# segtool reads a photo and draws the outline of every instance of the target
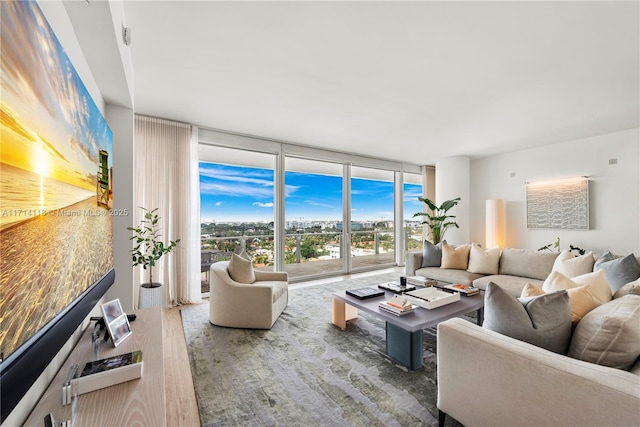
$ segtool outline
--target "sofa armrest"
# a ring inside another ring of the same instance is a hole
[[[629,372],[573,359],[485,329],[462,319],[455,318],[439,323],[437,337],[438,393],[438,408],[466,426],[621,426],[636,425],[640,417],[640,377]]]
[[[414,276],[417,269],[421,268],[423,254],[419,250],[415,252],[407,252],[405,260],[405,272],[406,276]]]
[[[256,281],[277,281],[288,282],[288,273],[280,271],[270,271],[254,270]]]

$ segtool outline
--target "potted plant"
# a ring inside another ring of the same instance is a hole
[[[161,292],[154,292],[145,298],[143,298],[144,293],[143,289],[161,288],[162,284],[153,282],[152,274],[153,268],[158,260],[163,256],[171,252],[181,240],[170,241],[168,245],[165,245],[161,238],[159,227],[160,216],[157,213],[158,207],[150,211],[144,208],[140,208],[144,211],[144,218],[137,228],[131,227],[126,228],[133,232],[133,236],[129,239],[134,241],[134,246],[131,251],[132,255],[133,267],[140,265],[146,270],[149,269],[149,282],[141,284],[139,308],[143,308],[162,304],[161,297]]]
[[[450,219],[457,218],[453,215],[447,215],[447,212],[452,208],[457,205],[461,198],[457,198],[443,202],[440,206],[438,206],[428,198],[418,197],[419,200],[427,205],[432,212],[419,212],[414,214],[413,217],[422,216],[427,218],[420,224],[424,224],[428,225],[431,231],[432,241],[434,245],[439,243],[442,239],[447,228],[453,226],[459,229],[459,225],[454,221],[450,221]]]

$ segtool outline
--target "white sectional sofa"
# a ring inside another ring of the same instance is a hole
[[[600,257],[589,254],[578,258],[565,251],[561,253],[505,248],[490,273],[480,273],[470,260],[468,269],[432,266],[422,267],[423,252],[409,253],[406,259],[406,276],[419,275],[445,282],[471,284],[485,290],[485,327],[457,318],[450,319],[438,325],[437,345],[439,425],[444,426],[447,415],[468,427],[479,426],[640,426],[640,258],[630,255],[618,258],[608,252]],[[566,326],[566,350],[543,348],[548,332],[537,320],[558,317]],[[545,301],[540,304],[542,317],[522,315],[537,294],[526,294],[534,288],[527,283],[538,286],[542,296],[558,299],[559,295],[567,301],[562,309],[553,308]],[[583,312],[575,321],[574,316],[580,302],[572,296],[586,291],[589,307],[582,307]],[[543,339],[538,343],[524,333],[513,332],[519,322]],[[511,311],[495,299],[495,294],[512,301]]]
[[[519,296],[526,283],[532,283],[540,286],[551,272],[555,261],[559,253],[546,251],[542,252],[522,249],[504,248],[500,256],[497,274],[486,274],[471,272],[465,269],[442,268],[437,266],[422,267],[423,259],[423,252],[409,252],[406,257],[405,270],[407,276],[421,276],[449,283],[459,283],[468,285],[472,284],[482,290],[486,289],[486,285],[491,281],[499,285],[514,295]]]

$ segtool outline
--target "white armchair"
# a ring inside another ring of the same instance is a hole
[[[215,325],[229,327],[255,329],[270,329],[288,304],[288,276],[287,272],[254,271],[256,282],[248,284],[236,282],[230,276],[228,270],[229,261],[223,261],[212,264],[210,270],[210,322]]]

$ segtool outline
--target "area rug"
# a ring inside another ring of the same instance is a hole
[[[389,358],[385,352],[385,326],[383,321],[360,311],[358,318],[348,323],[347,329],[342,331],[331,323],[332,292],[398,280],[398,272],[378,275],[290,290],[289,304],[271,330],[247,330],[213,326],[208,319],[209,304],[205,304],[183,308],[181,312],[201,422],[205,426],[398,426],[437,425],[436,386],[435,328],[425,329],[424,367],[411,371]]]

